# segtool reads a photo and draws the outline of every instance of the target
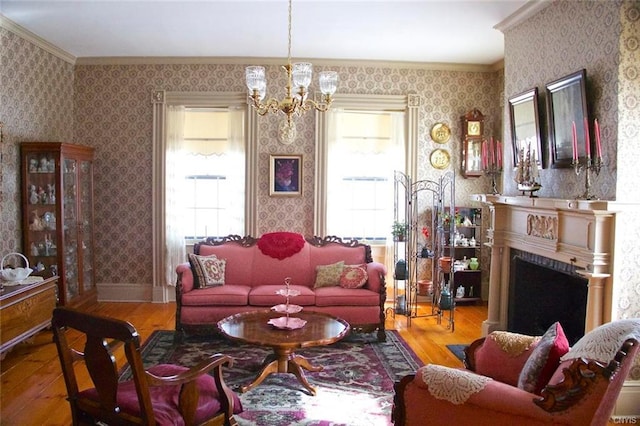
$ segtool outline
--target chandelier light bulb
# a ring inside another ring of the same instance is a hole
[[[250,66],[246,68],[246,83],[249,90],[251,93],[255,90],[261,91],[262,90],[266,91],[266,79],[265,68],[261,66]]]
[[[336,92],[338,80],[338,75],[336,71],[325,71],[319,73],[319,81],[321,92],[325,95],[332,95]]]
[[[293,63],[292,79],[293,87],[298,88],[302,87],[306,90],[309,86],[312,80],[313,66],[311,63]]]

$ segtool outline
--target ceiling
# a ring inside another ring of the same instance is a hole
[[[287,22],[288,4],[286,0],[208,0],[190,1],[168,0],[86,0],[62,1],[0,0],[0,13],[11,21],[77,58],[110,57],[240,57],[287,58]],[[294,0],[292,8],[292,57],[321,59],[468,64],[491,65],[503,59],[504,47],[503,34],[493,27],[506,19],[520,14],[532,3],[539,3],[544,0],[368,0],[329,1],[325,0]]]

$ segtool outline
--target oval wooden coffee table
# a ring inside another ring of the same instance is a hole
[[[258,385],[269,375],[273,373],[292,373],[312,395],[316,395],[316,390],[307,380],[302,369],[309,371],[321,371],[324,367],[312,365],[306,358],[294,353],[296,349],[308,347],[329,345],[343,338],[350,330],[349,324],[343,320],[324,313],[308,312],[303,311],[290,316],[308,321],[302,328],[293,330],[277,328],[267,323],[271,319],[282,317],[283,314],[268,310],[244,312],[230,316],[218,322],[218,327],[222,334],[232,339],[251,344],[271,347],[274,353],[266,357],[262,368],[256,379],[249,384],[241,387],[240,392],[246,392]]]

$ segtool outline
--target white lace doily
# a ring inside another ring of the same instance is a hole
[[[428,390],[432,396],[438,399],[445,400],[457,405],[464,403],[474,394],[483,390],[488,382],[493,379],[464,370],[430,364],[420,369],[422,381],[427,385]]]
[[[582,338],[571,348],[569,352],[562,357],[561,361],[572,359],[583,358],[599,361],[603,363],[609,363],[621,347],[625,340],[632,338],[640,341],[640,318],[619,320],[602,325],[588,333]]]

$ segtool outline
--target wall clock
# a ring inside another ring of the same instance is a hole
[[[451,132],[450,128],[444,123],[436,123],[431,130],[431,137],[434,142],[442,144],[447,142],[450,138]]]
[[[450,163],[450,155],[448,151],[441,148],[439,148],[432,151],[430,155],[430,162],[433,167],[437,169],[444,169],[448,167]]]
[[[483,134],[484,120],[485,117],[482,114],[478,109],[473,109],[461,117],[462,123],[462,136],[463,140],[469,138],[482,138]]]

